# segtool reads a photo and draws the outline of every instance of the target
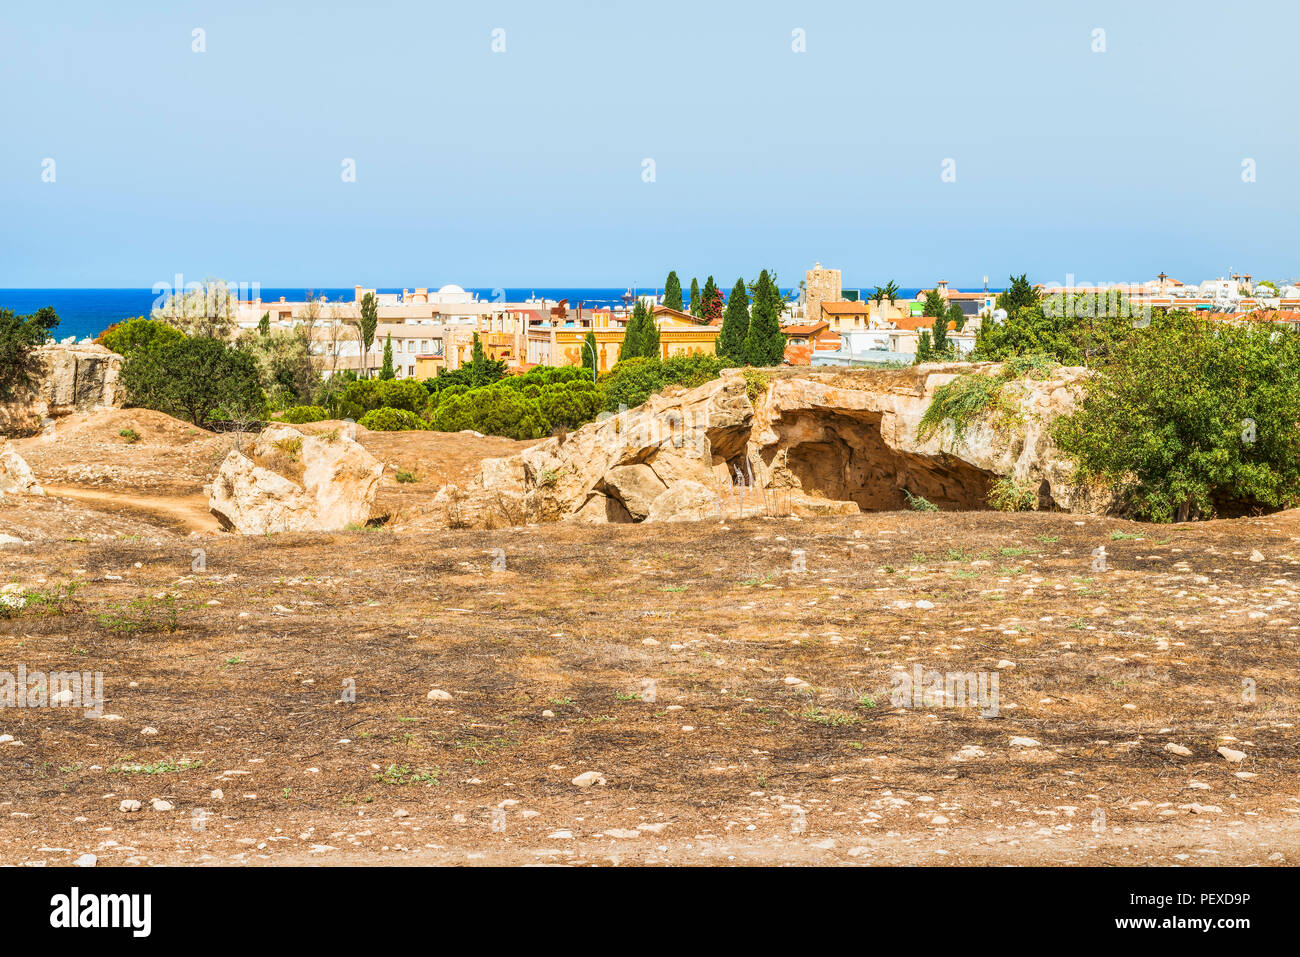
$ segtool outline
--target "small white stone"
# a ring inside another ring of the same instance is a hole
[[[1245,759],[1247,753],[1223,746],[1216,749],[1218,753],[1231,763],[1239,763]]]
[[[147,726],[142,729],[140,733],[147,736],[158,735],[158,730],[151,726]]]
[[[154,811],[161,812],[168,812],[174,810],[174,805],[170,802],[157,798],[151,799],[151,805]]]
[[[1033,738],[1020,736],[1014,736],[1009,742],[1011,746],[1020,747],[1036,747],[1040,746],[1040,742]]]
[[[452,700],[452,695],[447,691],[439,689],[431,689],[427,695],[427,699],[437,701],[448,701]]]
[[[571,783],[581,788],[586,788],[595,785],[605,786],[606,782],[605,776],[596,771],[587,771],[573,778]]]
[[[142,806],[140,801],[132,799],[128,799],[120,802],[119,806],[119,810],[126,813],[138,812]]]
[[[97,863],[97,856],[91,853],[87,853],[82,855],[75,860],[74,865],[78,867],[95,867]]]
[[[1191,750],[1183,746],[1171,742],[1164,745],[1163,750],[1172,754],[1186,757],[1192,754]]]

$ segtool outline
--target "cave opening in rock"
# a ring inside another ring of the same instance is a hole
[[[898,510],[908,506],[904,489],[944,509],[977,510],[988,509],[987,498],[994,474],[970,465],[951,455],[924,455],[902,452],[890,448],[881,436],[881,413],[845,413],[820,410],[796,412],[785,416],[774,425],[784,450],[784,465],[807,493],[828,499],[854,502],[864,511]]]

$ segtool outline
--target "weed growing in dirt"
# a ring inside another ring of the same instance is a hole
[[[125,439],[128,444],[132,444],[140,440],[140,436],[134,429],[127,427],[129,428],[124,428],[119,431],[119,436]]]
[[[162,760],[150,763],[127,763],[133,760],[129,756],[108,769],[108,773],[131,774],[142,774],[151,775],[182,772],[202,768],[204,763],[200,760],[173,762]]]
[[[908,489],[903,489],[909,508],[915,511],[924,512],[936,512],[940,509],[924,497],[917,495],[913,495]]]
[[[388,768],[376,775],[376,780],[384,783],[396,785],[423,784],[439,785],[439,777],[442,773],[439,768],[412,770],[408,765],[389,765]]]
[[[34,616],[67,614],[76,606],[74,595],[80,585],[76,581],[61,585],[57,585],[44,589],[34,589],[0,595],[0,620],[6,620],[18,617],[23,614],[30,614]]]
[[[172,634],[179,629],[182,607],[174,595],[167,594],[162,597],[145,596],[112,606],[109,611],[100,614],[98,618],[100,626],[115,633],[130,635],[163,631]]]
[[[395,474],[396,481],[400,483],[414,483],[420,481],[414,472],[398,468]]]

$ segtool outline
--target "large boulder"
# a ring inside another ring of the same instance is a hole
[[[606,490],[620,501],[631,517],[638,521],[646,518],[649,513],[651,505],[667,488],[650,466],[642,464],[615,466],[605,473],[604,480]]]
[[[369,520],[383,466],[365,448],[338,430],[308,436],[288,426],[277,425],[264,430],[248,450],[232,450],[222,462],[209,490],[209,509],[225,529],[246,534],[330,530],[363,525]]]
[[[679,482],[655,499],[646,518],[648,522],[696,521],[719,516],[720,505],[718,493],[701,483],[687,479]]]
[[[0,433],[17,436],[37,434],[46,420],[98,408],[118,406],[121,401],[117,384],[122,362],[121,356],[101,346],[90,344],[61,345],[47,344],[35,350],[33,375],[29,386],[18,389],[8,402],[0,403]]]
[[[24,459],[14,450],[7,448],[0,450],[0,498],[7,494],[32,495],[45,495],[44,491],[37,482],[31,469]]]

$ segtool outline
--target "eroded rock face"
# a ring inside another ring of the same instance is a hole
[[[123,358],[100,345],[47,345],[35,350],[39,366],[30,388],[21,390],[9,401],[0,405],[0,432],[17,437],[39,433],[47,420],[77,412],[120,405],[117,384]]]
[[[223,461],[209,489],[209,509],[225,529],[250,535],[277,532],[336,530],[351,525],[364,525],[369,519],[384,465],[359,444],[338,431],[308,436],[288,426],[278,425],[265,429],[245,451],[232,450]]]
[[[752,399],[745,378],[736,370],[693,390],[653,397],[644,405],[533,446],[514,457],[486,461],[479,477],[463,490],[450,485],[437,496],[451,525],[496,525],[557,520],[586,522],[673,521],[757,514],[824,515],[907,508],[908,495],[924,497],[942,509],[983,509],[993,481],[1007,477],[1037,487],[1042,505],[1078,512],[1102,511],[1109,503],[1073,481],[1073,464],[1061,455],[1051,437],[1051,422],[1074,409],[1086,369],[1059,368],[1046,380],[1017,380],[1004,385],[1004,395],[1015,409],[1014,421],[977,421],[957,440],[948,427],[922,441],[916,431],[936,389],[963,373],[997,374],[997,364],[935,364],[902,371],[870,370],[777,375]]]

